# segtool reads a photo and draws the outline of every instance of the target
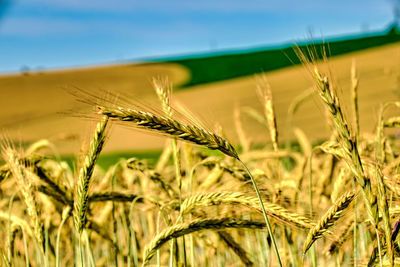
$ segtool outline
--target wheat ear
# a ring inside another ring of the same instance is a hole
[[[231,218],[212,218],[210,219],[199,219],[189,222],[175,225],[165,229],[158,234],[148,245],[145,250],[143,256],[143,266],[147,264],[161,246],[173,238],[177,238],[184,235],[204,230],[213,230],[233,228],[241,229],[239,228],[256,229],[261,229],[265,227],[265,222],[260,222],[247,220],[243,220]]]
[[[103,116],[102,120],[98,122],[93,138],[90,143],[89,150],[85,158],[82,166],[79,173],[78,182],[76,187],[76,191],[74,201],[74,212],[73,216],[76,229],[79,233],[81,233],[86,223],[86,214],[88,206],[89,190],[90,181],[91,179],[95,164],[102,149],[105,141],[105,132],[108,121],[109,120],[107,116]]]
[[[378,204],[382,214],[383,223],[384,227],[386,244],[387,248],[387,252],[392,265],[394,261],[393,244],[391,237],[392,228],[391,225],[389,212],[389,208],[384,180],[384,176],[382,173],[381,169],[384,164],[384,153],[383,143],[384,113],[386,108],[390,106],[390,104],[382,105],[379,115],[378,127],[376,140],[376,144],[377,158],[378,162],[376,168],[376,172],[377,184],[379,200]]]
[[[331,115],[346,157],[348,165],[353,172],[358,183],[363,189],[367,209],[372,223],[376,226],[378,222],[378,211],[377,198],[372,191],[370,179],[364,175],[364,170],[358,150],[357,141],[357,137],[349,131],[350,129],[342,111],[339,101],[332,88],[327,76],[322,76],[316,68],[315,70],[315,79],[316,79],[320,96],[325,103]]]
[[[8,146],[3,153],[12,173],[16,180],[24,198],[27,208],[29,217],[30,217],[33,225],[34,235],[37,241],[40,246],[42,253],[44,253],[44,246],[43,229],[42,224],[40,218],[40,213],[38,208],[38,204],[35,197],[34,193],[35,191],[32,185],[29,175],[34,175],[28,172],[22,164],[21,166],[19,157],[17,155],[16,151],[9,147]]]
[[[138,111],[133,109],[120,107],[116,108],[99,107],[99,113],[123,121],[131,122],[139,127],[158,132],[162,134],[177,138],[179,139],[208,147],[209,149],[218,150],[227,155],[238,159],[238,154],[231,144],[225,139],[215,134],[200,128],[196,126],[184,124],[172,119],[162,116],[155,115],[148,112]]]
[[[238,204],[246,206],[260,211],[260,207],[258,199],[256,197],[248,196],[246,194],[238,192],[215,192],[211,193],[202,193],[186,199],[182,202],[181,209],[181,214],[189,213],[197,207],[224,204],[226,204],[234,206]],[[276,218],[283,222],[287,223],[294,226],[305,229],[310,229],[316,225],[307,218],[298,214],[289,211],[283,207],[277,204],[272,203],[264,202],[267,214]]]
[[[355,192],[348,192],[340,197],[334,204],[317,223],[315,227],[312,228],[308,234],[305,242],[303,248],[303,253],[305,254],[314,242],[318,239],[322,237],[324,233],[328,231],[328,230],[336,221],[342,217],[344,211],[351,203],[355,196]]]
[[[258,84],[258,91],[260,96],[261,96],[264,106],[264,111],[270,133],[270,135],[274,150],[276,153],[278,150],[278,133],[276,120],[273,102],[272,94],[270,86],[265,77],[264,76],[263,81],[264,82]]]

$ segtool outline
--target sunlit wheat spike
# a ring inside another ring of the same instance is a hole
[[[353,172],[357,181],[363,189],[365,199],[368,213],[373,224],[377,226],[378,216],[378,207],[377,198],[372,191],[371,181],[365,174],[358,148],[357,137],[352,133],[343,113],[338,99],[327,76],[322,75],[316,67],[315,69],[315,77],[319,93],[330,113],[336,129],[338,133],[339,139],[346,157],[348,165]]]
[[[199,231],[213,229],[211,230],[234,228],[260,229],[265,227],[265,223],[261,222],[246,220],[237,219],[231,218],[211,218],[207,219],[199,219],[189,222],[175,225],[165,229],[158,234],[148,245],[144,252],[143,257],[143,266],[149,263],[149,262],[159,248],[164,244],[173,238],[177,238],[184,235]]]
[[[82,231],[86,223],[86,214],[88,206],[89,187],[91,179],[95,164],[102,149],[105,141],[105,132],[107,124],[109,119],[107,116],[103,116],[102,120],[99,122],[97,124],[93,138],[90,143],[89,150],[85,158],[82,166],[80,170],[74,200],[74,221],[76,229],[79,233]]]
[[[273,145],[274,151],[278,151],[278,133],[276,119],[275,114],[271,89],[269,84],[265,78],[265,77],[259,83],[257,87],[258,87],[259,95],[261,96],[264,107],[265,116],[266,116],[271,139]]]
[[[200,145],[208,147],[209,149],[218,150],[227,155],[234,158],[238,158],[238,154],[231,144],[225,139],[211,132],[205,130],[193,125],[187,125],[166,117],[152,114],[148,112],[138,111],[133,109],[120,107],[116,108],[99,107],[98,113],[123,121],[131,122],[138,127],[157,132]]]
[[[345,209],[350,205],[355,196],[355,192],[348,192],[340,197],[334,204],[317,223],[315,227],[312,228],[308,234],[305,242],[303,248],[303,253],[306,253],[311,246],[317,239],[321,238],[328,229],[333,226],[335,222],[341,218]]]
[[[332,88],[327,76],[323,76],[319,73],[318,69],[315,69],[315,75],[317,82],[320,95],[322,99],[325,103],[333,119],[335,127],[338,132],[343,148],[348,156],[353,162],[354,167],[351,169],[355,172],[357,180],[363,188],[365,185],[364,176],[364,172],[359,155],[357,150],[357,140],[353,136],[351,132],[348,124],[345,118],[340,105],[339,100],[335,94]]]
[[[260,207],[258,198],[246,195],[246,194],[238,192],[213,192],[211,193],[202,193],[186,199],[182,202],[181,209],[182,214],[188,213],[197,207],[215,205],[223,204],[232,205],[234,208],[238,204],[260,211]],[[280,205],[268,202],[264,202],[265,209],[267,214],[277,219],[290,225],[304,229],[310,229],[316,225],[309,220],[309,219],[301,215],[289,211]]]
[[[170,103],[171,88],[170,86],[167,78],[163,79],[157,78],[153,78],[153,85],[155,89],[157,95],[162,105],[163,110],[167,117],[172,118],[173,113],[172,110]]]

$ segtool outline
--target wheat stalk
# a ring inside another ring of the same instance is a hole
[[[355,196],[355,192],[348,192],[340,197],[334,204],[308,233],[306,240],[303,247],[303,253],[305,254],[314,242],[318,239],[322,237],[324,233],[328,231],[328,230],[336,221],[342,217],[344,211],[351,203]]]
[[[90,143],[89,150],[84,160],[84,162],[80,170],[78,179],[74,201],[74,222],[76,230],[81,233],[86,223],[86,214],[88,206],[89,188],[90,182],[96,161],[103,147],[105,140],[105,132],[107,124],[109,119],[107,116],[103,116],[102,120],[99,122],[97,124],[93,138]]]
[[[126,121],[134,123],[136,126],[161,133],[170,136],[197,144],[202,145],[214,150],[218,150],[225,154],[238,160],[249,175],[255,190],[257,194],[267,227],[279,265],[282,266],[277,246],[273,234],[258,187],[254,179],[246,165],[240,159],[234,147],[225,139],[215,134],[193,125],[186,125],[170,118],[155,115],[148,112],[139,111],[127,108],[117,107],[119,108],[113,108],[99,107],[99,113],[122,121]]]
[[[377,159],[376,172],[377,184],[379,200],[378,204],[382,214],[383,223],[384,227],[387,252],[389,256],[390,260],[393,266],[394,259],[393,248],[393,242],[391,239],[391,232],[392,230],[389,213],[389,209],[385,185],[384,180],[384,176],[382,173],[381,169],[384,164],[384,151],[383,144],[384,112],[387,107],[389,107],[390,103],[389,104],[383,105],[380,111],[379,115],[378,128],[376,140]]]

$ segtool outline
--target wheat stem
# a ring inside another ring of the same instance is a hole
[[[255,180],[251,173],[245,164],[238,158],[237,159],[242,165],[245,169],[249,175],[257,195],[261,208],[266,224],[268,232],[272,242],[273,247],[279,266],[282,267],[282,264],[279,253],[276,243],[271,226],[265,209],[262,198]]]

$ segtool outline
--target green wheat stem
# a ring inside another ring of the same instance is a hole
[[[248,174],[252,182],[254,188],[256,192],[261,208],[266,224],[271,240],[273,247],[278,263],[279,266],[282,267],[282,264],[278,249],[276,243],[271,226],[267,215],[259,189],[254,178],[249,170],[245,164],[241,161],[239,157],[237,157],[237,159],[241,164],[244,168]]]

